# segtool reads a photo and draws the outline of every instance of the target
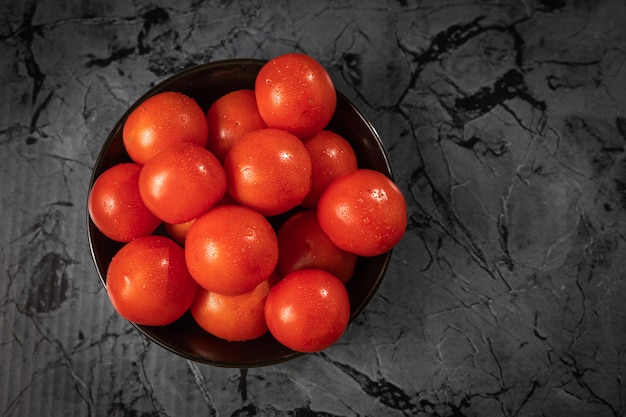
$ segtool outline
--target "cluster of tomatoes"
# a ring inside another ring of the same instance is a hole
[[[285,54],[268,61],[258,73],[254,89],[233,91],[219,98],[205,111],[191,98],[179,92],[164,92],[146,99],[128,116],[123,128],[123,143],[132,162],[121,163],[106,170],[96,179],[89,194],[88,209],[94,225],[108,238],[125,243],[109,263],[106,279],[107,291],[118,314],[137,324],[156,326],[170,324],[188,311],[205,331],[229,341],[253,340],[269,331],[279,342],[296,351],[315,352],[332,345],[343,333],[350,318],[350,304],[345,284],[353,275],[357,256],[374,256],[387,252],[400,241],[406,227],[406,205],[400,190],[389,178],[379,172],[358,167],[355,152],[347,140],[326,128],[336,109],[336,90],[324,66],[306,54]]]

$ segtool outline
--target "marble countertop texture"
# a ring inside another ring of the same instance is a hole
[[[579,1],[553,0],[241,1],[7,0],[0,7],[0,417],[51,416],[569,416],[623,417],[626,413],[626,9],[624,0]],[[146,340],[114,312],[94,268],[87,243],[86,202],[91,168],[108,133],[125,109],[152,85],[191,65],[229,58],[268,58],[294,50],[312,55],[327,67],[336,85],[371,120],[381,136],[409,208],[408,232],[394,251],[385,281],[366,309],[332,348],[278,365],[248,369],[219,368],[187,361]]]

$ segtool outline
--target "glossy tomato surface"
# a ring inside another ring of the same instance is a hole
[[[303,352],[315,352],[325,349],[337,341],[345,331],[350,317],[350,304],[345,286],[337,277],[323,270],[308,269],[292,272],[281,279],[270,291],[266,301],[265,310],[266,322],[271,333],[279,342],[296,351]]]
[[[138,237],[152,234],[161,222],[146,206],[141,198],[138,185],[141,166],[133,163],[120,163],[110,168],[97,177],[91,189],[88,198],[88,211],[91,219],[99,230],[110,239],[120,242],[128,242]]]
[[[276,267],[278,256],[278,246],[275,232],[268,220],[257,212],[247,207],[232,205],[214,207],[196,220],[187,233],[185,244],[185,255],[188,268],[193,278],[206,290],[226,295],[238,295],[251,291],[264,280],[268,279]]]
[[[324,130],[310,138],[305,140],[304,144],[310,156],[312,164],[312,173],[311,190],[300,205],[306,208],[315,208],[321,195],[328,185],[335,179],[342,175],[356,170],[358,166],[356,155],[352,147],[349,142],[339,135],[329,130]]]
[[[340,177],[331,183],[323,193],[318,204],[317,212],[320,225],[324,231],[335,244],[346,251],[362,256],[369,257],[379,255],[390,251],[403,237],[407,224],[407,211],[404,197],[397,185],[388,177],[377,171],[366,169],[360,169]]]
[[[240,295],[229,296],[207,291],[201,288],[198,293],[190,310],[194,319],[203,329],[217,337],[230,341],[245,341],[257,339],[268,331],[264,314],[265,301],[270,289],[269,281],[265,280],[251,291]]]
[[[255,92],[251,89],[241,89],[229,93],[221,97],[213,103],[207,111],[208,131],[208,139],[207,148],[217,156],[220,161],[223,161],[227,153],[233,145],[240,137],[249,132],[259,129],[268,127],[260,116],[256,102]]]
[[[122,135],[125,148],[132,160],[140,164],[144,164],[152,157],[162,150],[170,146],[181,142],[192,143],[205,147],[208,139],[208,128],[205,113],[195,100],[182,92],[166,91],[149,97],[133,110],[124,123]]]
[[[286,130],[301,138],[306,138],[316,134],[327,126],[335,111],[337,100],[335,88],[330,76],[324,67],[312,57],[304,54],[290,53],[275,57],[266,63],[261,69],[257,76],[255,83],[255,92],[259,111],[268,127]]]
[[[224,165],[228,184],[228,193],[235,201],[252,208],[267,216],[274,216],[285,212],[299,205],[310,191],[311,183],[311,161],[308,152],[300,139],[286,131],[268,128],[254,131],[243,136],[231,149],[227,155]]]
[[[319,225],[316,210],[304,210],[290,216],[278,229],[277,234],[279,249],[278,270],[281,276],[286,275],[293,271],[313,268],[322,269],[335,275],[345,283],[352,277],[357,259],[356,255],[345,251],[334,244]]]
[[[195,144],[187,143],[180,143],[172,146],[162,151],[149,160],[142,168],[139,178],[139,189],[142,199],[151,212],[163,221],[173,224],[184,223],[197,218],[222,199],[226,191],[226,178],[224,170],[217,158],[208,150]]]
[[[113,258],[107,271],[106,286],[108,294],[115,309],[122,317],[136,324],[155,326],[167,325],[179,319],[190,307],[195,297],[198,286],[187,271],[183,249],[169,238],[154,235],[138,238],[124,245]]]

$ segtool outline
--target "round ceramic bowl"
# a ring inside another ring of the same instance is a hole
[[[152,95],[166,91],[179,91],[195,99],[205,112],[214,101],[228,92],[240,89],[253,89],[257,73],[266,61],[253,59],[236,59],[209,63],[192,67],[176,74],[151,88],[130,107],[112,129],[97,158],[90,181],[90,189],[98,176],[113,165],[131,161],[123,146],[122,133],[125,120],[138,105]],[[256,340],[243,342],[230,342],[212,336],[197,325],[188,311],[182,318],[167,326],[155,327],[132,324],[147,338],[168,350],[187,359],[216,366],[244,368],[265,366],[290,360],[303,355],[280,344],[268,333]],[[327,128],[339,134],[351,143],[356,153],[359,166],[379,171],[392,178],[391,168],[379,136],[375,129],[342,93],[337,92],[337,107],[333,118]],[[390,252],[374,257],[358,258],[354,274],[346,285],[351,305],[351,322],[361,313],[373,296],[383,279],[391,256]],[[88,215],[88,235],[91,253],[102,284],[106,287],[106,273],[110,261],[123,244],[108,239],[95,226]]]

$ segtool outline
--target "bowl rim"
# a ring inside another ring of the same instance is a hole
[[[88,191],[88,196],[95,181],[104,170],[101,166],[106,158],[110,147],[117,137],[130,113],[148,98],[162,91],[168,91],[168,87],[174,84],[182,78],[188,77],[196,73],[202,73],[208,70],[229,67],[255,66],[260,67],[269,60],[252,58],[234,58],[208,62],[191,66],[176,72],[156,83],[132,102],[109,131],[105,140],[102,144],[91,169]],[[122,318],[136,328],[142,336],[165,349],[183,358],[196,362],[224,368],[251,368],[267,366],[282,363],[308,354],[295,351],[285,347],[287,353],[276,358],[259,361],[254,360],[242,361],[235,363],[216,360],[194,354],[174,346],[163,338],[155,335],[154,327],[137,324]],[[373,125],[361,112],[344,93],[336,88],[337,100],[342,101],[371,133],[379,152],[388,177],[394,181],[394,174],[389,157],[378,132]],[[350,312],[349,324],[353,322],[363,311],[373,298],[385,277],[393,254],[393,248],[387,252],[377,256],[382,259],[382,264],[373,284],[369,289],[356,308]],[[87,228],[87,234],[91,258],[102,286],[107,292],[106,279],[94,247],[94,225],[87,208],[86,212]],[[237,344],[246,342],[228,342]],[[267,334],[261,337],[268,337]]]

